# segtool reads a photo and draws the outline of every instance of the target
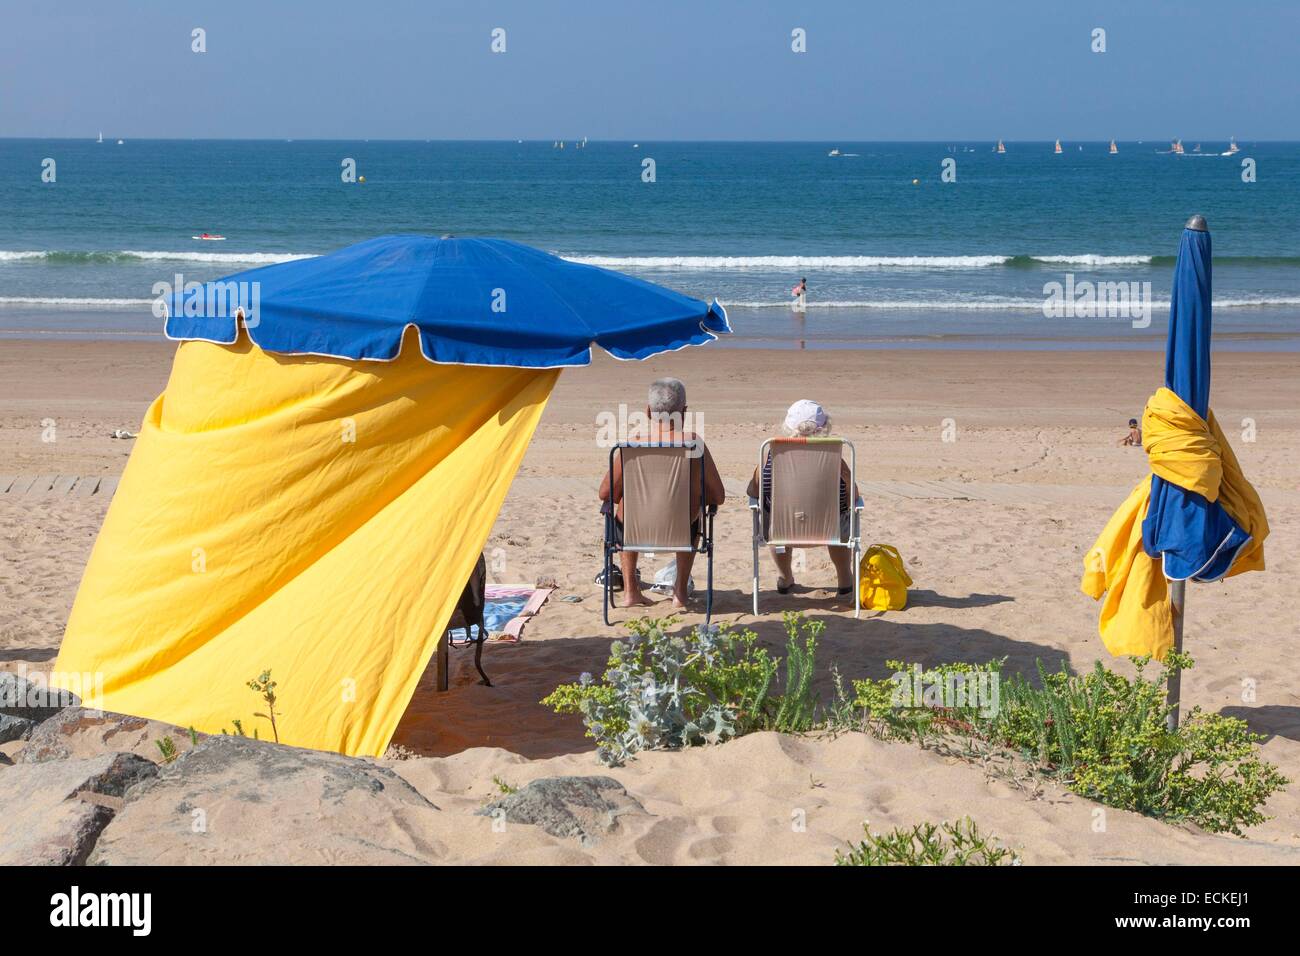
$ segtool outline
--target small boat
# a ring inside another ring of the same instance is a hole
[[[1113,155],[1118,154],[1118,150],[1116,142],[1114,139],[1111,139],[1109,147],[1109,154]]]
[[[195,240],[214,241],[225,241],[226,237],[219,235],[215,235],[204,232],[200,235],[191,236]]]
[[[97,143],[102,144],[103,142],[103,137],[102,130],[100,130],[98,136]]]
[[[1054,153],[1057,154],[1062,154],[1063,151],[1061,143],[1059,139],[1055,140]]]
[[[1229,156],[1234,155],[1241,150],[1235,141],[1235,137],[1230,138],[1230,144],[1227,150],[1219,155],[1224,156]]]
[[[841,151],[837,148],[833,148],[827,153],[828,157],[838,157],[841,155]]]
[[[1185,151],[1180,139],[1171,143],[1170,153],[1177,155],[1184,155]]]
[[[998,154],[1006,154],[1006,148],[1003,141],[1000,138],[995,149]]]

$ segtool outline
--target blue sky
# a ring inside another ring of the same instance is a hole
[[[785,3],[732,0],[450,2],[231,0],[216,2],[61,0],[0,4],[0,137],[130,137],[554,139],[960,140],[1068,139],[1300,139],[1300,3],[1201,0],[1088,3],[1063,0],[895,0],[809,0]],[[796,26],[807,30],[807,53],[792,53],[790,33]],[[208,53],[192,53],[192,28],[206,29]],[[490,52],[490,31],[505,28],[507,52]],[[1106,29],[1106,53],[1089,49],[1094,27]]]

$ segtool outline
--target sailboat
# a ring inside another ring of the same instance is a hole
[[[1235,141],[1235,137],[1230,138],[1230,144],[1227,150],[1219,155],[1226,156],[1234,155],[1241,150]]]
[[[996,151],[999,154],[1006,154],[1006,148],[1003,141],[1000,138],[997,144]]]
[[[98,135],[97,143],[102,144],[104,140],[103,139],[102,129]]]
[[[1114,139],[1112,139],[1109,146],[1109,154],[1113,155],[1118,154],[1118,150],[1117,145]]]
[[[1063,152],[1060,140],[1058,138],[1055,142],[1054,151],[1055,154],[1060,154]]]
[[[1174,141],[1171,145],[1170,153],[1177,155],[1183,155],[1185,151],[1180,139]]]

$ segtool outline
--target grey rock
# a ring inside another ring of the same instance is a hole
[[[165,738],[170,738],[177,752],[183,752],[193,746],[189,732],[176,726],[143,718],[102,711],[87,710],[80,707],[68,707],[35,727],[22,751],[17,755],[18,762],[33,763],[89,756],[112,752],[130,752],[150,760],[162,758],[158,743]]]
[[[0,752],[0,766],[12,766],[14,762],[10,757],[2,752]]]
[[[0,772],[0,867],[16,865],[80,865],[86,861],[100,835],[113,818],[125,789],[156,772],[156,766],[132,754],[105,754],[97,757],[35,764],[16,764]]]
[[[583,776],[579,777],[555,777],[538,779],[476,811],[479,815],[493,816],[502,811],[506,822],[537,825],[550,835],[562,838],[577,837],[585,847],[596,843],[598,835],[612,832],[618,825],[618,818],[629,813],[645,813],[644,808],[617,780],[607,776]]]
[[[66,707],[80,704],[76,696],[67,691],[47,688],[29,681],[17,674],[9,672],[0,672],[0,714],[27,719],[38,723],[53,716]]]
[[[24,740],[30,737],[31,733],[37,725],[35,721],[2,713],[0,713],[0,743],[6,743],[16,740]]]
[[[397,774],[366,760],[237,737],[210,736],[150,777],[127,789],[124,805],[98,842],[88,862],[92,864],[288,864],[346,862],[358,864],[402,864],[438,862],[447,849],[430,836],[440,811]]]

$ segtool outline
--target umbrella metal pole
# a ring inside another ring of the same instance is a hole
[[[1183,632],[1185,605],[1185,581],[1170,582],[1170,598],[1172,607],[1174,636],[1173,651],[1181,653],[1183,645]],[[1168,702],[1172,707],[1167,719],[1167,727],[1170,732],[1177,730],[1179,722],[1181,671],[1176,669],[1170,676],[1168,682]]]

